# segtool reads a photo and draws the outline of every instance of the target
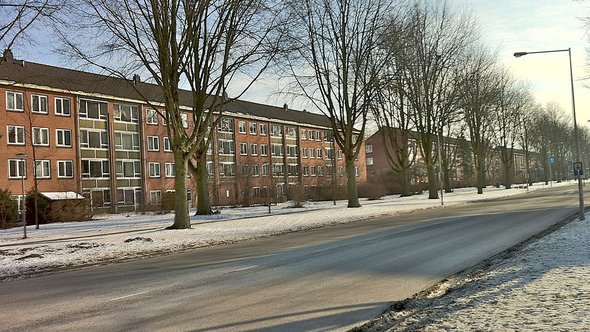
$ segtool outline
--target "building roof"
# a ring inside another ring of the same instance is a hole
[[[54,201],[59,200],[73,200],[84,199],[84,196],[83,196],[72,191],[66,191],[64,192],[40,192],[41,195],[49,199]]]
[[[130,80],[92,73],[13,59],[11,51],[6,51],[4,55],[0,60],[0,79],[18,84],[24,84],[67,91],[74,94],[94,94],[108,97],[143,101],[147,99],[151,102],[164,103],[163,93],[158,85]],[[280,107],[239,100],[234,100],[227,104],[224,111],[240,114],[262,117],[274,120],[279,120],[325,127],[330,127],[330,120],[325,115],[290,109],[286,106]],[[181,105],[191,107],[191,91],[181,89],[180,98]]]

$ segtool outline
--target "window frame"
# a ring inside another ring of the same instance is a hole
[[[150,125],[157,125],[159,124],[159,120],[158,119],[159,115],[157,110],[152,108],[150,108],[146,110],[146,123]]]
[[[160,162],[148,162],[148,177],[153,178],[160,178],[161,176],[161,166]]]
[[[16,159],[12,158],[7,160],[8,164],[8,178],[11,179],[27,179],[27,164],[25,159]],[[16,167],[16,171],[17,175],[13,176],[11,175],[12,173],[13,165],[17,166]]]
[[[40,160],[36,160],[34,161],[35,165],[35,178],[38,179],[47,179],[51,178],[51,165],[50,160],[44,159]],[[46,170],[48,174],[43,174],[39,175],[38,168],[40,164],[41,166],[42,174]]]
[[[71,116],[71,104],[72,106],[71,98],[63,97],[54,97],[54,114],[58,116],[64,116],[68,117]],[[67,113],[63,112],[65,103],[63,103],[67,101],[68,108],[67,109]],[[60,105],[59,109],[62,111],[58,112],[58,105]]]
[[[159,136],[147,136],[148,149],[146,150],[151,151],[159,152],[160,151]]]
[[[20,92],[12,91],[6,91],[5,97],[6,105],[5,104],[6,108],[7,111],[16,112],[24,112],[24,93]],[[12,95],[13,100],[14,108],[9,108],[9,95]],[[20,96],[20,104],[21,108],[15,108],[20,105],[18,105],[18,100],[17,96]]]
[[[50,137],[49,128],[45,127],[32,127],[32,145],[35,146],[49,146],[50,144]],[[37,143],[37,139],[39,138],[43,138],[46,134],[46,142],[43,142]],[[45,135],[42,135],[42,133],[45,133]]]
[[[74,165],[73,160],[57,160],[56,167],[57,165],[58,178],[73,178],[74,176]],[[68,167],[67,169],[67,164],[71,164],[71,175],[68,175],[67,173]],[[62,164],[64,169],[65,173],[63,176],[61,173],[60,164]]]
[[[48,114],[49,110],[48,109],[48,96],[39,94],[32,94],[31,97],[31,113],[40,114]],[[36,99],[37,101],[37,105],[40,109],[35,109]],[[45,109],[43,111],[43,104]],[[42,103],[43,99],[45,101]]]
[[[165,163],[165,177],[168,178],[174,178],[175,176],[175,163]]]
[[[14,125],[8,125],[6,126],[7,130],[7,144],[10,145],[19,145],[24,146],[26,143],[26,135],[25,128],[24,126]],[[13,142],[11,142],[11,139],[10,130],[12,127],[16,130],[14,138],[17,140]],[[19,141],[18,139],[20,135],[18,135],[18,131],[22,131],[22,141]]]
[[[59,147],[72,147],[73,143],[72,142],[72,130],[70,129],[56,128],[55,132],[56,138],[56,146]],[[66,133],[69,133],[69,144],[65,144],[66,138]],[[61,144],[60,141],[60,137],[63,142]]]

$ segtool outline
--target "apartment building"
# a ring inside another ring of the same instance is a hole
[[[95,212],[113,212],[159,208],[166,193],[174,190],[174,160],[163,113],[163,96],[158,86],[142,82],[138,76],[128,80],[14,59],[11,51],[6,51],[0,61],[0,128],[4,128],[0,135],[0,188],[7,189],[17,198],[21,197],[23,181],[27,192],[37,181],[38,191],[55,193],[74,191],[88,197]],[[305,188],[344,185],[346,181],[342,153],[333,142],[328,118],[322,115],[288,108],[236,100],[227,104],[214,132],[207,156],[210,196],[214,205],[250,204],[265,202],[271,194],[274,200],[284,199],[289,187],[299,185]],[[182,91],[180,98],[183,111],[183,126],[190,131],[192,127],[189,91]],[[366,181],[365,158],[363,153],[358,160],[358,182]],[[188,180],[187,200],[194,206],[196,192],[195,179]]]
[[[384,184],[392,192],[400,189],[400,179],[392,170],[389,163],[386,150],[394,151],[387,135],[382,129],[365,139],[365,149],[367,176],[368,182]],[[470,142],[466,140],[442,137],[442,152],[453,163],[449,176],[451,185],[455,187],[464,186],[470,186],[475,184],[475,173],[472,162]],[[404,139],[399,128],[392,128],[397,132],[398,146],[407,149],[410,157],[414,161],[410,169],[409,179],[412,186],[416,186],[417,190],[425,188],[428,182],[426,171],[417,139],[417,133],[413,132],[408,133]],[[514,148],[513,153],[512,178],[514,182],[519,183],[527,182],[527,178],[531,181],[538,181],[545,180],[544,163],[539,153],[529,153],[529,165],[527,174],[525,152]],[[503,170],[498,150],[491,150],[486,169],[486,179],[489,184],[504,183]],[[439,153],[435,146],[435,153]],[[439,171],[437,166],[434,171]]]

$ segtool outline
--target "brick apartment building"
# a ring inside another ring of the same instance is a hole
[[[365,140],[367,178],[368,182],[383,184],[391,190],[399,190],[399,180],[392,170],[387,159],[386,149],[392,149],[388,139],[384,139],[382,131],[378,131]],[[471,165],[470,156],[471,152],[469,141],[452,138],[444,137],[442,141],[443,150],[455,161],[450,174],[450,182],[453,187],[469,186],[474,185],[476,171],[468,169]],[[410,154],[415,156],[415,162],[410,168],[410,185],[415,186],[419,189],[425,189],[428,181],[425,166],[422,160],[417,140],[416,133],[410,133],[405,142],[401,142],[402,135],[397,135],[400,146],[407,148]],[[515,149],[513,155],[512,179],[517,183],[526,182],[527,176],[524,151]],[[489,184],[503,183],[502,165],[498,153],[492,153],[488,164],[486,178]],[[529,153],[529,177],[531,181],[538,181],[545,180],[544,166],[540,155],[536,153]],[[433,153],[439,153],[436,149]],[[438,172],[438,167],[434,170]]]
[[[15,59],[10,51],[6,51],[0,61],[0,129],[0,165],[0,188],[9,190],[16,198],[20,198],[23,176],[26,191],[32,188],[36,177],[39,191],[57,193],[74,191],[89,198],[94,212],[111,212],[159,208],[165,193],[174,190],[174,160],[164,118],[152,107],[163,107],[163,99],[159,86],[141,82],[138,76],[129,81],[117,78],[29,62]],[[328,119],[322,115],[292,109],[236,100],[226,105],[208,152],[208,164],[210,195],[214,205],[248,204],[265,202],[267,188],[279,199],[284,198],[289,187],[299,185],[310,191],[315,188],[345,185],[346,181],[342,152],[333,142]],[[184,125],[189,131],[192,125],[190,113],[190,91],[182,91],[180,99],[184,114]],[[357,164],[358,182],[366,181],[364,147]],[[193,179],[189,179],[187,198],[194,205],[196,188]],[[26,160],[23,164],[18,154],[26,154]],[[142,96],[146,96],[152,106],[148,106]]]

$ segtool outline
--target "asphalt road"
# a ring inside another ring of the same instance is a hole
[[[431,209],[395,217],[336,226],[296,233],[233,245],[194,250],[180,254],[83,269],[23,280],[0,283],[0,330],[29,331],[39,330],[58,331],[118,331],[129,330],[152,331],[156,330],[179,331],[277,331],[346,330],[380,314],[394,301],[405,299],[451,275],[471,266],[536,234],[577,211],[577,191],[573,186],[536,191],[509,198],[440,209]]]

